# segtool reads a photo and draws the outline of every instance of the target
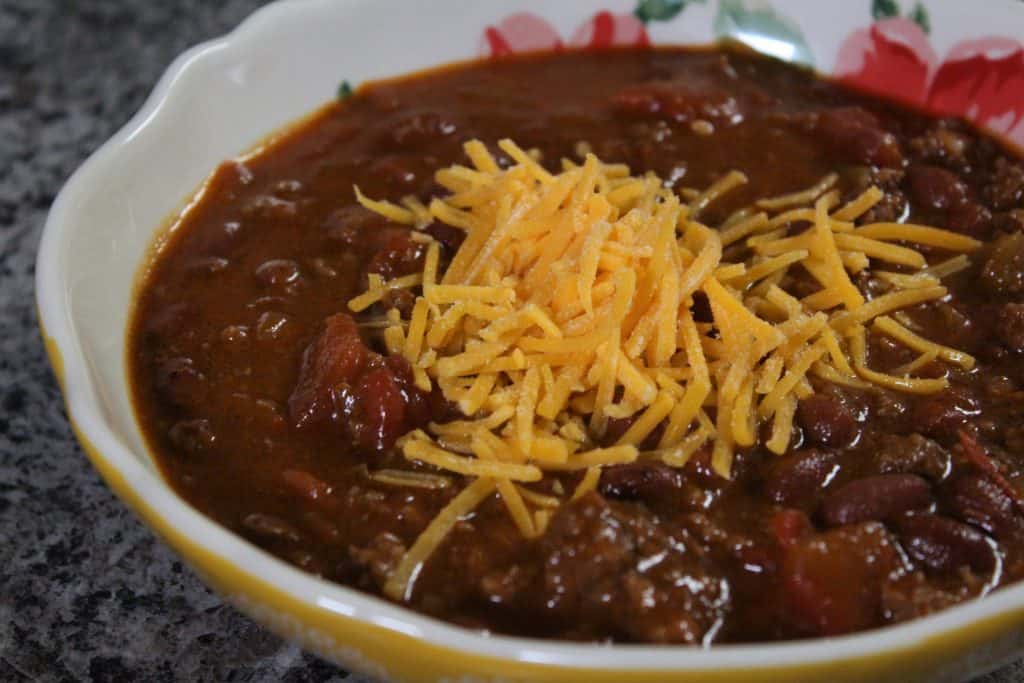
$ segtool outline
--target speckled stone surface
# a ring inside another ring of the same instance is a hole
[[[110,0],[0,0],[0,681],[359,681],[282,641],[221,602],[107,490],[72,439],[36,327],[33,285],[35,251],[48,207],[69,173],[133,114],[170,61],[186,47],[228,31],[261,3],[251,0],[196,0],[165,2]]]
[[[169,62],[186,47],[229,30],[261,3],[254,0],[77,0],[0,0],[0,681],[344,681],[365,683],[283,642],[221,602],[110,493],[72,439],[36,327],[33,286],[35,252],[48,207],[63,182],[82,160],[133,114]],[[975,683],[1005,683],[1024,679],[1024,665],[1016,664]]]

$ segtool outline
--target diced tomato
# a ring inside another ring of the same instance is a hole
[[[299,428],[330,418],[333,412],[333,401],[332,392],[341,384],[350,382],[358,376],[369,360],[372,353],[361,340],[358,329],[353,319],[348,314],[336,314],[325,321],[324,329],[304,353],[298,382],[288,401],[289,412],[294,425]]]
[[[782,574],[785,600],[791,612],[810,634],[832,636],[868,628],[881,620],[881,591],[889,573],[899,567],[899,557],[883,526],[878,523],[870,522],[865,524],[844,526],[821,534],[808,535],[792,543],[783,551]]]
[[[399,436],[406,431],[406,406],[394,372],[385,366],[370,370],[362,375],[353,390],[355,400],[350,403],[351,410],[347,416],[349,429],[357,446],[371,450],[385,450],[392,447]]]

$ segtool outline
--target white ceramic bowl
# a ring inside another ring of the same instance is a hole
[[[354,84],[492,52],[593,43],[706,43],[726,34],[777,55],[941,111],[964,114],[1017,142],[1024,141],[1024,128],[1018,108],[1024,108],[1024,52],[1012,34],[1024,28],[1024,6],[1005,0],[987,0],[983,14],[975,2],[924,0],[922,12],[905,0],[868,2],[710,0],[492,1],[434,0],[430,3],[395,0],[307,0],[276,3],[256,13],[229,36],[190,49],[170,67],[141,111],[74,174],[53,205],[40,247],[37,275],[39,314],[51,360],[64,389],[70,419],[85,450],[111,487],[203,576],[241,610],[280,633],[346,667],[388,679],[408,681],[444,680],[649,681],[862,681],[959,680],[995,666],[1024,647],[1024,584],[908,624],[845,637],[784,644],[698,648],[575,644],[482,635],[433,620],[356,591],[315,578],[276,559],[194,511],[161,478],[145,446],[132,411],[126,377],[125,332],[135,281],[157,235],[220,160],[250,151],[265,136],[332,97],[342,79]]]

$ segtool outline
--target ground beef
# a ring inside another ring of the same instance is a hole
[[[946,449],[936,442],[918,433],[907,435],[885,434],[875,446],[873,459],[875,467],[880,473],[915,473],[936,481],[944,479],[948,474],[951,464],[951,455]]]
[[[975,577],[969,573],[959,575],[962,582],[950,588],[941,588],[928,581],[926,573],[922,571],[917,571],[901,579],[887,584],[883,588],[881,599],[883,609],[892,622],[900,622],[934,613],[976,596],[983,588],[983,579]]]
[[[996,326],[996,331],[1000,341],[1010,350],[1017,353],[1024,352],[1024,304],[1010,303],[1002,306],[999,310]]]
[[[920,136],[911,139],[907,145],[910,155],[916,160],[947,167],[953,170],[961,171],[970,166],[970,155],[973,145],[972,137],[962,131],[963,124],[956,120],[944,119],[937,122]]]
[[[383,586],[394,569],[405,554],[407,549],[404,543],[396,536],[387,532],[382,532],[373,538],[371,542],[365,547],[349,547],[349,553],[353,561],[367,573],[379,588]]]
[[[1024,299],[1024,233],[1020,232],[1002,235],[995,240],[989,258],[984,264],[981,273],[981,282],[992,294],[1005,296],[1009,295],[1019,299]]]
[[[729,607],[726,579],[715,574],[678,533],[671,535],[650,516],[624,504],[610,502],[595,494],[589,495],[559,510],[541,544],[544,559],[543,599],[555,619],[560,615],[585,615],[586,619],[625,639],[666,643],[699,643]]]
[[[994,170],[988,183],[984,185],[983,194],[993,208],[997,210],[1007,210],[1021,208],[1021,203],[1024,198],[1024,167],[1021,163],[1002,157],[995,160]]]
[[[864,224],[878,222],[896,222],[907,212],[908,202],[902,188],[902,182],[905,174],[902,170],[890,168],[881,168],[870,166],[855,166],[846,168],[845,173],[850,189],[845,198],[848,202],[870,187],[877,186],[885,195],[875,206],[860,217],[857,222]]]

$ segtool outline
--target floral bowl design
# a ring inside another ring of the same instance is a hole
[[[37,262],[37,301],[44,338],[66,399],[69,418],[88,456],[114,491],[234,605],[262,623],[347,668],[395,681],[650,681],[958,681],[991,668],[1024,649],[1024,584],[911,623],[844,637],[775,644],[729,645],[701,648],[582,644],[491,636],[445,624],[365,594],[309,576],[263,552],[190,508],[162,479],[145,446],[131,406],[126,378],[125,335],[137,274],[146,266],[155,239],[219,161],[251,151],[264,137],[357,83],[474,57],[496,57],[523,50],[709,43],[726,37],[782,59],[804,64],[850,83],[937,112],[962,116],[1018,145],[1024,145],[1024,47],[1007,29],[1024,26],[1024,2],[986,0],[983,11],[963,0],[855,0],[840,3],[809,0],[511,0],[433,0],[429,13],[410,0],[282,0],[257,12],[230,35],[189,50],[170,67],[140,112],[73,175],[54,203],[45,228]]]
[[[949,47],[943,60],[938,58],[931,40],[932,22],[926,5],[918,2],[903,16],[897,0],[874,0],[868,9],[865,2],[862,22],[840,42],[830,74],[846,84],[909,104],[939,115],[963,117],[1016,145],[1024,147],[1024,46],[1019,39],[996,33],[958,40]],[[556,27],[540,16],[527,12],[512,13],[484,30],[482,54],[495,58],[518,52],[574,48],[642,47],[652,44],[647,25],[657,22],[672,22],[691,4],[705,4],[706,0],[640,0],[632,12],[618,14],[603,8],[590,15],[563,40]],[[738,39],[751,47],[786,60],[822,68],[801,32],[800,24],[767,3],[720,0],[712,25],[715,37]]]
[[[985,129],[1018,146],[1024,146],[1024,45],[1016,38],[997,34],[966,38],[955,42],[940,59],[929,38],[930,23],[923,5],[914,6],[915,18],[900,17],[895,3],[875,1],[875,22],[850,34],[840,47],[834,73],[845,82],[941,115],[965,117]]]

